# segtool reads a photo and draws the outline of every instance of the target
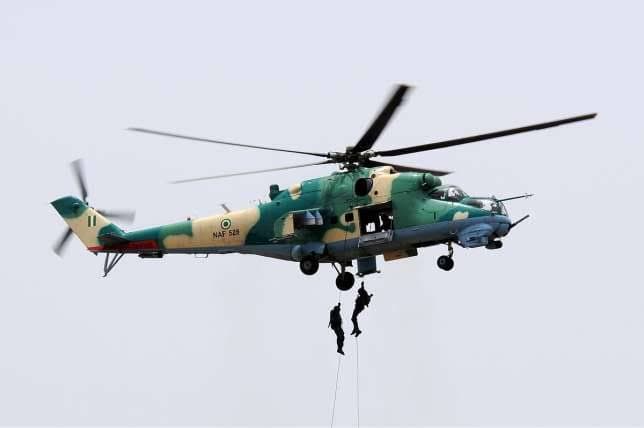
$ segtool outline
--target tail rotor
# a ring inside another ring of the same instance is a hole
[[[72,232],[71,228],[67,227],[67,228],[62,235],[56,242],[53,246],[53,250],[58,256],[62,257],[62,256],[67,245],[68,241],[71,236],[73,232]]]
[[[86,181],[82,159],[77,159],[70,163],[71,170],[81,194],[82,199],[85,204],[89,206],[88,199],[88,190],[87,181]],[[112,210],[94,209],[99,213],[105,217],[111,219],[116,219],[126,223],[132,223],[135,218],[135,210]],[[69,240],[73,233],[72,229],[68,227],[54,244],[52,248],[57,255],[62,257],[69,241]]]

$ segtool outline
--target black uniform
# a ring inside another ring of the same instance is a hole
[[[340,310],[340,302],[330,311],[330,317],[329,326],[335,333],[337,337],[337,352],[344,355],[343,348],[345,334],[342,328],[342,320]]]
[[[358,326],[357,317],[369,304],[373,295],[374,294],[368,294],[364,287],[364,282],[362,282],[361,286],[358,290],[358,295],[355,301],[355,304],[351,320],[353,324],[353,329],[351,335],[359,336],[362,333]]]

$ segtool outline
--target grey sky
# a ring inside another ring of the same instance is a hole
[[[418,257],[379,265],[382,273],[366,280],[375,298],[363,317],[364,333],[360,340],[361,422],[366,425],[644,425],[644,296],[640,272],[643,111],[642,3],[632,2],[290,2],[0,2],[0,139],[2,143],[3,225],[0,272],[0,424],[117,425],[213,424],[328,425],[337,361],[331,332],[326,327],[329,308],[337,301],[333,270],[323,266],[316,277],[303,277],[296,264],[236,254],[200,260],[180,255],[157,261],[126,257],[108,279],[99,278],[103,259],[90,255],[76,239],[62,261],[49,248],[65,226],[47,202],[76,191],[67,162],[85,157],[92,203],[100,207],[138,209],[134,229],[220,211],[219,202],[236,209],[267,195],[269,183],[289,184],[333,171],[326,167],[184,185],[167,185],[168,180],[307,162],[309,158],[286,154],[271,154],[129,133],[123,128],[140,126],[254,144],[318,151],[336,150],[355,143],[395,83],[404,82],[416,87],[377,145],[384,149],[512,127],[597,111],[596,121],[398,159],[400,163],[457,171],[446,179],[472,194],[506,196],[534,191],[535,199],[507,203],[514,219],[530,212],[532,218],[514,230],[500,251],[456,249],[456,269],[446,274],[434,265],[443,248],[424,249]],[[355,422],[355,343],[350,339],[342,366],[336,421],[347,426]],[[354,292],[342,296],[349,308]]]

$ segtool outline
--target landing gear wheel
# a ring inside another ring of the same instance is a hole
[[[354,275],[346,271],[339,274],[336,279],[336,285],[339,290],[343,291],[347,291],[351,289],[354,284],[355,280]]]
[[[311,257],[307,257],[300,261],[300,270],[306,275],[313,275],[318,271],[319,267],[319,262],[315,259]]]
[[[438,258],[437,263],[438,267],[442,269],[443,270],[447,271],[451,270],[454,266],[454,262],[452,258],[448,256],[444,255],[443,255]]]

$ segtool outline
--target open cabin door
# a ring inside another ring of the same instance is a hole
[[[381,244],[390,242],[393,238],[393,229],[394,221],[391,200],[385,203],[366,206],[357,208],[358,213],[360,230],[359,247],[363,247]]]

